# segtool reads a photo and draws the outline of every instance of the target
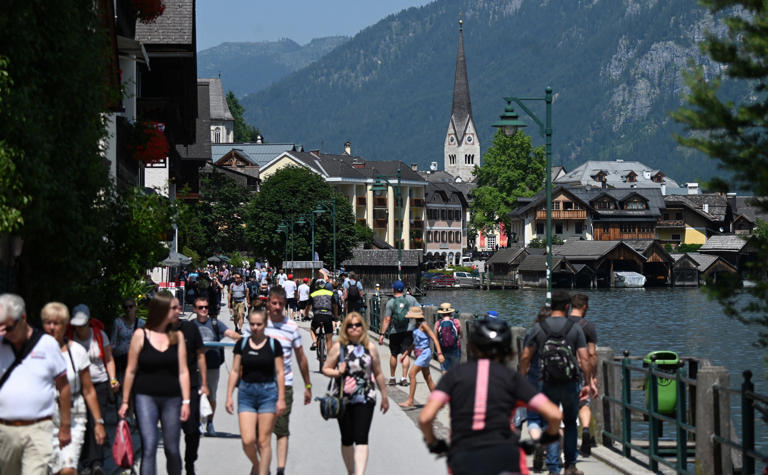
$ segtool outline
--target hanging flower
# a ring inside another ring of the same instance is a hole
[[[133,158],[146,164],[161,162],[167,158],[170,150],[170,147],[165,132],[165,125],[160,122],[137,122],[134,126],[134,139]]]
[[[165,11],[165,6],[162,0],[131,0],[131,3],[137,13],[137,17],[139,21],[146,24],[152,23]]]

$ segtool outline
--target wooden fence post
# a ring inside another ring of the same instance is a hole
[[[606,386],[604,388],[605,394],[620,401],[622,400],[622,369],[620,364],[608,364],[602,370],[604,371],[603,382]],[[620,437],[622,433],[623,410],[621,404],[613,404],[609,403],[608,413],[610,417],[608,428],[611,433]],[[603,444],[612,446],[614,442],[612,438],[603,437]],[[620,362],[612,360],[606,360],[615,363]]]
[[[461,326],[461,352],[462,354],[461,361],[465,363],[468,359],[469,330],[469,323],[474,317],[474,315],[470,313],[466,313],[462,312],[458,316]]]
[[[712,437],[714,433],[714,410],[713,385],[725,388],[729,387],[729,377],[727,369],[721,366],[705,366],[698,368],[696,383],[696,411],[695,418],[696,440],[695,474],[712,474],[715,461],[714,448]],[[730,398],[725,392],[721,391],[719,405],[721,435],[730,435]],[[721,455],[723,473],[731,473],[731,463],[730,450],[725,449]]]
[[[609,362],[613,361],[614,353],[611,347],[597,347],[598,362],[596,373],[598,392],[598,396],[596,400],[592,401],[591,408],[594,423],[594,427],[590,427],[593,431],[594,440],[604,442],[601,436],[604,428],[606,428],[606,408],[609,412],[611,408],[604,405],[605,400],[603,398],[606,394],[609,384],[606,377],[612,374],[604,369],[604,362]],[[614,428],[607,427],[612,433]],[[613,422],[609,414],[608,418]],[[614,393],[609,396],[615,397]]]
[[[510,328],[512,336],[512,348],[514,355],[507,363],[508,367],[515,370],[515,371],[519,371],[519,366],[522,349],[523,340],[525,336],[527,330],[523,327],[519,327],[515,326]]]

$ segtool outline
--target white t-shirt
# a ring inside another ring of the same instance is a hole
[[[283,285],[283,287],[286,293],[286,298],[289,299],[293,299],[295,298],[296,290],[297,290],[296,283],[292,280],[286,280]]]
[[[79,373],[91,365],[88,354],[80,344],[71,344],[69,349],[70,353],[62,352],[66,362],[67,368],[67,377],[69,382],[71,393],[74,397],[73,412],[76,414],[85,414],[86,407],[82,393],[82,382]],[[69,354],[71,354],[72,359],[70,360]],[[71,366],[74,361],[75,367]]]
[[[109,378],[104,362],[100,356],[99,345],[95,338],[93,338],[93,331],[91,328],[91,337],[86,340],[79,340],[76,335],[73,336],[73,340],[83,346],[87,352],[91,364],[90,369],[91,378],[93,383],[98,383],[107,382]],[[103,340],[103,347],[105,348],[110,345],[110,340],[104,331],[101,331]]]
[[[277,279],[278,277],[278,285],[283,286],[283,285],[287,279],[287,274],[283,273],[279,274],[278,273]]]
[[[56,390],[54,378],[65,373],[67,366],[57,341],[51,336],[46,334],[42,336],[30,353],[12,373],[0,391],[0,418],[11,420],[32,420],[52,416],[56,409],[54,395]],[[11,345],[4,342],[4,338],[0,336],[0,376],[2,376],[16,358]]]
[[[299,301],[304,301],[309,300],[310,294],[310,286],[305,283],[300,284],[298,287]]]
[[[265,331],[266,335],[280,342],[283,350],[284,362],[285,385],[290,387],[293,383],[293,374],[291,365],[293,348],[298,348],[302,346],[298,324],[293,320],[285,317],[282,322],[275,323],[270,319],[268,319],[268,325]],[[244,338],[246,337],[244,332]]]

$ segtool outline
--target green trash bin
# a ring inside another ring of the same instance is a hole
[[[643,360],[643,367],[649,368],[652,361],[656,362],[657,370],[669,373],[669,378],[657,377],[658,411],[660,414],[670,415],[675,413],[677,393],[677,385],[675,373],[681,364],[678,356],[675,352],[669,351],[654,351],[647,354]],[[646,378],[644,385],[646,407],[650,409],[650,373]]]

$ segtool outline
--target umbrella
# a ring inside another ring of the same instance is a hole
[[[191,264],[192,260],[191,258],[175,251],[171,251],[168,257],[159,263],[163,266],[173,267]]]
[[[212,257],[207,258],[207,262],[213,262],[217,263],[221,262],[221,260],[220,258],[215,256],[210,256]]]
[[[222,254],[218,256],[221,260],[228,262],[230,262],[231,259],[227,256]]]

